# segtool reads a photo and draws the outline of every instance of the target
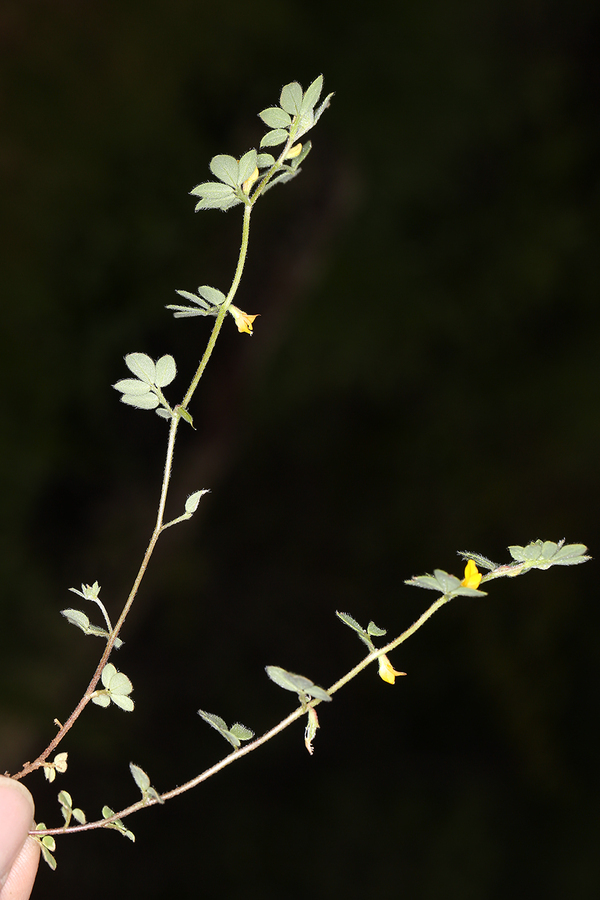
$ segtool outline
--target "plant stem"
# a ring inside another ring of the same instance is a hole
[[[189,781],[160,795],[160,800],[141,800],[117,813],[110,819],[105,819],[66,829],[60,828],[30,833],[40,836],[47,834],[68,834],[103,827],[109,822],[123,818],[143,808],[169,800],[197,786],[242,757],[247,755],[269,741],[307,713],[308,708],[317,706],[323,701],[313,700],[305,705],[301,705],[271,729],[259,738],[229,754],[217,763]],[[383,647],[373,651],[345,675],[332,685],[327,691],[331,696],[352,680],[371,663],[378,658],[394,649],[418,631],[433,614],[449,601],[450,597],[443,595],[434,602],[412,625],[396,638]]]
[[[180,419],[175,410],[175,415],[171,418],[166,456],[156,522],[144,556],[130,592],[119,617],[110,635],[103,653],[86,691],[69,717],[43,752],[32,762],[26,763],[19,772],[12,776],[15,780],[19,780],[32,771],[42,766],[77,720],[85,707],[89,703],[118,636],[137,594],[158,539],[162,531],[166,501],[172,473],[175,440]],[[206,348],[195,374],[180,406],[186,409],[196,389],[214,348],[228,309],[237,291],[243,271],[248,249],[250,216],[253,205],[247,204],[244,208],[241,243],[238,260],[233,280],[226,299],[220,308]]]

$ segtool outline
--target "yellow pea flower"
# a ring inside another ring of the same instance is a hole
[[[465,570],[465,577],[461,584],[462,586],[470,588],[477,589],[481,581],[482,576],[473,560],[469,560],[466,565]]]
[[[379,657],[379,676],[386,682],[394,685],[396,677],[406,675],[406,673],[397,671],[393,668],[387,656],[385,655]]]
[[[233,316],[238,329],[241,332],[252,334],[253,330],[252,325],[253,321],[257,318],[257,315],[250,315],[239,309],[235,306],[231,305],[228,310]]]
[[[242,183],[242,190],[245,194],[249,194],[252,185],[256,182],[259,177],[259,169],[256,167],[253,173],[247,180]]]
[[[303,144],[299,143],[290,148],[284,159],[290,159],[299,156],[302,150],[302,145]]]

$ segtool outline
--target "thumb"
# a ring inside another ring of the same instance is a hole
[[[16,873],[10,873],[27,840],[29,830],[33,828],[34,802],[30,793],[20,782],[0,775],[0,897],[4,896],[2,889],[9,878],[13,883]],[[34,880],[39,852],[28,846],[26,856],[26,872],[20,872],[19,880],[29,880],[29,892]],[[29,893],[22,892],[11,895],[28,897]],[[35,844],[32,840],[28,844]]]

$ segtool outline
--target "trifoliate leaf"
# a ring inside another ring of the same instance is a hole
[[[220,716],[201,710],[197,711],[201,718],[222,735],[235,749],[239,748],[242,740],[248,740],[254,736],[254,732],[239,723],[235,723],[229,730],[226,723]]]
[[[316,685],[309,679],[303,676],[292,673],[278,666],[266,666],[265,670],[269,678],[281,687],[285,689],[296,693],[300,695],[306,695],[320,700],[329,701],[332,699],[326,691],[320,687]]]
[[[548,569],[553,565],[575,565],[587,561],[591,557],[584,555],[587,547],[581,544],[564,545],[564,539],[558,542],[536,540],[524,547],[513,545],[508,548],[511,555],[517,562],[525,562],[528,568]]]

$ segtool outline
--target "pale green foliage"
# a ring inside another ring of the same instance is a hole
[[[261,147],[278,145],[289,139],[298,140],[313,127],[329,104],[333,93],[329,94],[318,109],[314,109],[321,95],[323,84],[323,76],[318,76],[304,93],[299,82],[293,82],[284,86],[280,95],[280,106],[263,110],[259,115],[265,124],[271,129],[261,140]]]
[[[161,804],[165,803],[162,798],[155,788],[151,786],[149,777],[143,769],[132,763],[130,763],[130,771],[136,783],[142,794],[144,802],[152,800]]]
[[[486,593],[477,589],[463,586],[460,579],[440,569],[434,569],[434,575],[415,576],[411,579],[404,582],[407,584],[436,591],[448,597],[463,596],[486,596]]]
[[[385,629],[380,628],[371,620],[366,630],[351,616],[347,613],[336,611],[336,614],[341,621],[349,627],[354,630],[361,641],[368,646],[371,651],[375,649],[371,640],[371,636],[381,637],[387,633]]]
[[[229,729],[224,720],[219,716],[200,709],[197,711],[201,718],[217,731],[237,750],[240,746],[242,741],[246,741],[250,739],[254,736],[254,732],[240,723],[236,723]]]
[[[517,562],[522,562],[526,564],[525,568],[532,568],[547,569],[554,565],[576,565],[591,559],[589,555],[584,555],[587,548],[584,544],[576,544],[564,545],[564,539],[557,543],[550,541],[537,540],[524,547],[513,545],[508,548],[511,555]]]
[[[194,187],[190,193],[199,198],[195,211],[215,208],[224,211],[240,203],[252,205],[251,181],[256,170],[267,169],[266,178],[271,182],[269,186],[277,182],[288,180],[299,172],[299,165],[309,151],[310,146],[288,156],[284,148],[283,158],[277,160],[270,154],[257,152],[256,148],[248,151],[238,160],[228,155],[217,155],[210,161],[210,170],[219,181],[204,182]],[[270,129],[260,142],[260,147],[271,147],[286,143],[287,149],[314,126],[328,105],[333,94],[329,94],[319,107],[315,109],[322,91],[323,77],[319,76],[304,93],[299,83],[295,82],[285,85],[281,92],[279,107],[271,107],[262,111],[259,116]],[[206,312],[197,314],[211,314]]]
[[[47,781],[51,783],[55,780],[56,774],[57,772],[62,774],[67,771],[68,764],[67,762],[68,752],[61,752],[56,754],[53,761],[44,765],[44,775]]]
[[[66,791],[61,791],[58,795],[58,799],[61,807],[61,811],[65,822],[65,829],[69,826],[72,817],[80,824],[85,824],[86,820],[84,812],[79,808],[73,808],[71,795]]]
[[[94,703],[103,707],[108,707],[111,701],[120,708],[126,711],[133,711],[134,707],[134,701],[128,696],[133,689],[132,683],[128,677],[121,672],[118,672],[112,663],[108,663],[103,669],[101,679],[105,689],[95,691],[91,698]]]
[[[33,835],[36,841],[40,844],[41,848],[42,856],[44,860],[52,870],[56,869],[57,864],[56,860],[51,851],[54,851],[56,846],[55,840],[52,835],[47,835],[39,836]],[[42,821],[36,825],[36,831],[42,831],[46,830],[46,825]]]
[[[96,603],[102,612],[108,629],[106,629],[91,624],[89,618],[82,610],[70,609],[61,610],[61,614],[66,617],[69,622],[79,628],[87,635],[91,635],[101,637],[108,639],[112,630],[112,625],[106,609],[99,598],[100,586],[96,580],[92,586],[83,584],[81,591],[70,587],[70,591],[87,600]],[[123,641],[117,637],[114,642],[114,646],[117,650],[123,645]]]
[[[114,821],[104,824],[103,827],[117,830],[133,842],[135,842],[135,835],[123,825],[122,819],[116,818]],[[104,806],[102,810],[102,815],[105,820],[115,815],[114,811],[109,806]]]
[[[143,353],[136,352],[128,354],[125,358],[126,365],[137,378],[122,379],[112,386],[122,393],[121,401],[127,404],[140,409],[156,409],[160,404],[162,408],[156,412],[167,419],[173,417],[173,411],[162,393],[161,388],[170,384],[176,376],[176,365],[172,356],[166,355],[154,362],[150,357]]]
[[[215,288],[207,285],[203,285],[198,288],[197,295],[184,290],[177,290],[176,293],[188,300],[196,304],[196,308],[179,305],[167,305],[166,308],[174,311],[174,318],[198,316],[217,316],[220,307],[226,299],[225,294]]]
[[[332,699],[326,690],[316,685],[309,679],[303,676],[292,673],[278,666],[266,666],[265,670],[269,678],[279,686],[286,690],[297,693],[302,704],[305,704],[310,697],[323,701],[330,701]]]
[[[197,509],[202,496],[209,492],[206,488],[195,492],[187,497],[185,504],[185,512],[190,518]]]

